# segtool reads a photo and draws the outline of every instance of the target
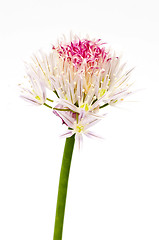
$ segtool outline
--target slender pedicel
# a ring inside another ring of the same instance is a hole
[[[49,101],[51,102],[55,102],[54,101],[48,98],[45,99]]]
[[[52,109],[53,108],[49,105],[45,103],[43,105],[47,107]]]

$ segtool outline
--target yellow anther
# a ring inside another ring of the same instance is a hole
[[[89,107],[88,103],[82,103],[84,104],[80,105],[80,108],[84,108],[84,109],[86,112],[90,110],[90,105]]]
[[[76,132],[80,133],[84,130],[84,126],[80,124],[79,123],[76,127]]]
[[[99,96],[101,97],[105,94],[106,90],[107,89],[100,89],[99,92]]]
[[[38,95],[34,98],[37,99],[39,101],[41,101],[41,99]]]

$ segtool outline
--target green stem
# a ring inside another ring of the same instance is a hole
[[[75,135],[72,136],[66,139],[65,145],[62,162],[60,177],[59,184],[58,195],[57,200],[56,213],[54,231],[54,235],[53,240],[62,240],[63,224],[64,220],[65,206],[66,202],[67,190],[69,175],[70,170],[71,162],[73,151],[75,139]]]

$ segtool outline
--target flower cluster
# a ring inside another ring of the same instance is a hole
[[[27,77],[30,83],[30,89],[22,87],[23,93],[22,97],[29,101],[38,105],[43,105],[48,106],[53,109],[53,113],[60,117],[64,123],[68,126],[68,129],[64,136],[68,137],[75,134],[80,145],[83,134],[90,137],[97,136],[88,129],[99,121],[104,115],[100,115],[100,109],[110,105],[115,104],[123,100],[130,93],[129,89],[131,85],[128,81],[131,71],[125,71],[125,64],[122,64],[120,57],[116,56],[110,49],[106,49],[106,44],[100,40],[80,39],[76,36],[69,42],[59,42],[57,46],[53,46],[49,54],[47,54],[41,51],[32,57],[32,63],[26,65],[27,73]],[[54,97],[52,101],[46,97],[46,88],[53,92]],[[51,107],[45,102],[47,101],[56,102],[55,107]]]

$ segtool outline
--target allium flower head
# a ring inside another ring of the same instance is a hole
[[[29,73],[28,75],[33,85],[38,82],[42,94],[33,94],[34,100],[39,96],[42,101],[40,103],[47,105],[45,102],[47,98],[45,93],[44,86],[54,92],[58,98],[57,105],[53,108],[53,112],[62,119],[65,124],[70,128],[66,134],[67,136],[75,133],[78,137],[79,141],[81,139],[83,134],[91,136],[89,132],[88,128],[101,119],[102,115],[100,115],[100,109],[108,105],[116,104],[124,99],[130,93],[129,88],[132,85],[128,82],[131,70],[125,71],[125,63],[121,64],[121,58],[109,49],[106,44],[101,41],[101,39],[94,40],[86,39],[80,39],[76,36],[69,42],[64,41],[58,42],[58,44],[53,46],[49,54],[42,53],[41,51],[39,55],[35,55],[32,59],[32,63],[28,65]]]
[[[56,63],[57,74],[52,77],[54,86],[60,98],[65,100],[70,103],[77,106],[77,107],[82,108],[86,111],[93,111],[103,103],[112,103],[122,99],[122,97],[128,94],[129,85],[127,85],[127,79],[128,81],[130,71],[126,72],[123,72],[125,64],[120,65],[120,58],[118,57],[108,49],[105,48],[106,44],[102,43],[100,39],[96,40],[89,40],[85,39],[81,40],[76,38],[69,43],[59,43],[57,47],[53,46],[53,52],[55,52],[58,59]],[[92,105],[98,100],[98,104]]]

